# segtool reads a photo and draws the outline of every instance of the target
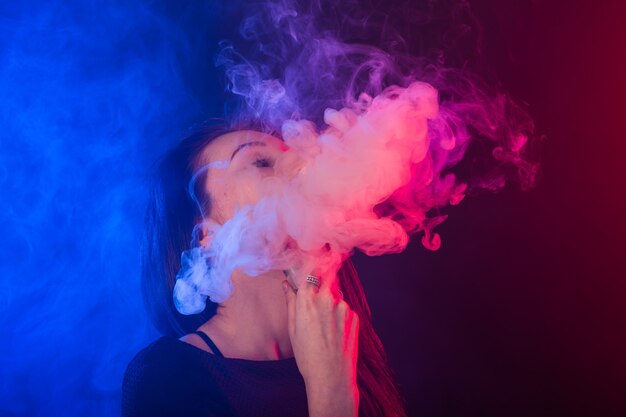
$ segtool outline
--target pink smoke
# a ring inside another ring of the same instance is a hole
[[[223,226],[212,225],[212,244],[192,248],[183,254],[183,264],[175,289],[176,306],[184,315],[201,312],[207,296],[216,303],[226,300],[232,292],[231,273],[237,267],[252,277],[271,270],[289,270],[301,278],[314,269],[332,280],[343,260],[357,249],[371,256],[404,251],[411,235],[423,232],[422,244],[433,251],[441,246],[441,238],[433,229],[448,216],[432,214],[447,206],[459,204],[469,192],[484,189],[497,192],[509,180],[516,180],[524,190],[534,186],[539,166],[533,159],[536,142],[531,118],[504,93],[493,90],[468,71],[448,69],[402,53],[391,54],[373,46],[344,42],[330,32],[318,29],[314,14],[304,13],[289,2],[275,2],[245,20],[241,30],[245,38],[255,40],[265,60],[260,63],[237,54],[232,46],[225,43],[217,64],[225,66],[233,94],[243,97],[243,104],[232,120],[262,120],[269,129],[279,129],[289,150],[276,164],[276,176],[266,178],[258,195],[265,196],[255,204],[243,206]],[[473,153],[470,160],[482,170],[467,168],[468,156],[475,145],[487,150],[478,157]],[[278,78],[271,69],[280,69]]]

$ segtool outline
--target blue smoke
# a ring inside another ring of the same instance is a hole
[[[251,14],[244,20],[240,2],[213,0],[153,0],[96,2],[87,0],[49,0],[45,3],[28,0],[0,3],[0,272],[0,326],[0,416],[119,416],[121,383],[125,367],[135,353],[158,336],[148,321],[139,290],[139,244],[146,199],[146,176],[157,157],[188,133],[190,127],[214,116],[234,118],[242,113],[242,101],[223,92],[229,80],[234,95],[248,92],[243,74],[260,74],[259,81],[282,77],[275,70],[281,70],[296,104],[308,103],[309,109],[299,108],[302,117],[321,116],[326,106],[341,108],[347,76],[349,92],[359,92],[361,77],[348,77],[359,62],[330,48],[312,48],[330,59],[320,60],[327,67],[308,65],[291,52],[307,51],[297,39],[306,40],[307,15],[289,13]],[[375,43],[418,69],[432,65],[413,65],[415,56],[432,55],[427,62],[438,62],[439,50],[412,50],[412,45],[429,45],[429,40],[401,39],[383,13],[364,17],[353,11],[358,1],[348,0],[340,10],[332,7],[320,24],[341,28],[334,36],[346,35],[363,44]],[[395,12],[419,26],[437,13],[412,8]],[[299,31],[285,31],[276,22],[276,15],[290,23],[289,16],[297,17]],[[255,71],[242,73],[237,58],[251,56]],[[474,51],[449,36],[443,40],[453,49]],[[468,90],[449,88],[447,96],[466,98]],[[469,118],[479,127],[489,121],[468,110]],[[526,125],[527,117],[512,117],[518,125]],[[219,76],[214,61],[215,56],[225,73]],[[275,92],[276,83],[268,83],[264,91]],[[232,44],[223,41],[241,37],[246,41]],[[445,9],[457,0],[437,2]],[[313,1],[321,10],[326,2]],[[447,87],[473,84],[454,82]],[[386,77],[374,86],[382,88]],[[259,3],[262,10],[272,2]],[[289,0],[274,2],[289,6]],[[240,36],[238,22],[244,22]]]
[[[0,340],[0,415],[21,416],[98,416],[119,415],[120,387],[125,366],[134,354],[156,336],[144,311],[139,290],[138,251],[145,200],[145,175],[154,159],[183,135],[190,126],[219,112],[219,84],[211,72],[213,67],[211,45],[217,45],[217,2],[100,1],[42,1],[3,2],[0,6],[0,115],[2,130],[0,153],[0,317],[3,334]]]

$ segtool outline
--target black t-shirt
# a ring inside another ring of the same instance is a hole
[[[129,363],[124,376],[122,394],[122,417],[152,416],[204,416],[208,417],[245,416],[299,417],[308,415],[307,399],[305,385],[294,358],[266,361],[258,361],[220,357],[169,336],[163,336],[139,352]]]

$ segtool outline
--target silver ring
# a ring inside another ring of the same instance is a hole
[[[317,276],[311,275],[307,275],[306,280],[306,282],[314,285],[319,288],[320,288],[321,284],[320,281]]]
[[[341,297],[342,298],[344,298],[343,292],[339,289],[337,290],[339,294]]]

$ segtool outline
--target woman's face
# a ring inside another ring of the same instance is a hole
[[[200,157],[196,170],[207,164],[211,164],[208,169],[204,187],[211,200],[211,210],[209,218],[221,225],[231,218],[236,210],[244,204],[253,204],[260,199],[259,186],[263,178],[276,175],[274,168],[275,164],[288,148],[282,140],[270,135],[254,131],[246,130],[231,132],[220,136],[209,143],[204,149]]]

